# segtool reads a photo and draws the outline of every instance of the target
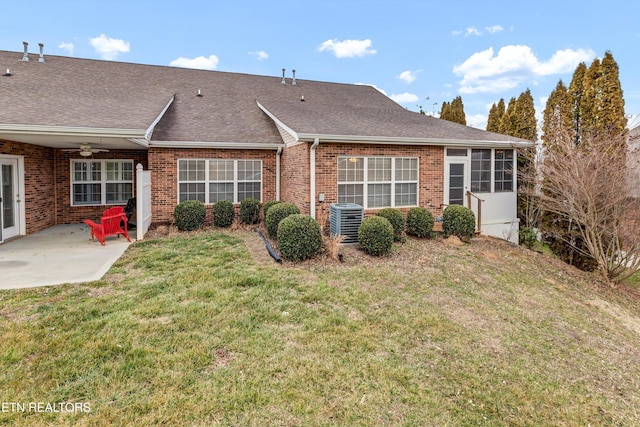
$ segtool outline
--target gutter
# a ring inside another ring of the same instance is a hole
[[[220,148],[233,149],[231,148],[240,149],[256,149],[275,150],[283,148],[284,144],[280,143],[240,142],[213,142],[191,141],[150,141],[150,147],[165,148]]]
[[[276,152],[276,190],[275,199],[276,201],[280,201],[280,195],[281,187],[280,189],[281,171],[281,156],[283,149],[282,147],[279,147]]]
[[[310,148],[310,215],[314,220],[316,217],[316,202],[315,197],[316,189],[316,184],[315,180],[316,172],[315,168],[316,162],[316,149],[320,142],[320,138],[316,137],[313,143]]]

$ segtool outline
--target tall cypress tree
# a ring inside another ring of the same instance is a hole
[[[499,133],[513,136],[514,129],[516,129],[516,119],[515,112],[516,102],[516,98],[512,97],[509,102],[505,111],[501,119],[499,129]]]
[[[627,118],[625,117],[623,93],[619,79],[619,68],[610,51],[607,51],[601,62],[601,69],[599,86],[600,94],[600,100],[602,104],[601,111],[598,122],[599,129],[614,137],[626,134]]]
[[[598,127],[598,117],[601,113],[601,109],[603,108],[602,97],[600,86],[602,85],[601,78],[601,65],[600,60],[596,58],[587,70],[583,79],[583,88],[582,99],[580,105],[580,114],[582,121],[582,128],[580,132],[581,136],[585,131],[594,132]]]
[[[560,133],[572,131],[572,101],[567,88],[560,79],[555,88],[550,95],[548,99],[543,113],[542,138],[544,146],[552,150],[555,146],[554,141]]]
[[[535,111],[533,98],[529,89],[525,91],[516,99],[514,115],[515,115],[514,127],[510,135],[531,141],[536,141],[537,137],[537,125],[535,115]]]
[[[572,127],[571,132],[577,145],[580,142],[583,120],[581,113],[584,94],[584,82],[587,69],[586,65],[583,61],[577,67],[573,75],[568,89],[568,93],[571,100],[571,117]]]
[[[453,121],[461,124],[466,125],[466,116],[464,111],[464,107],[461,96],[457,96],[452,102],[451,105],[453,116]]]
[[[494,103],[491,108],[488,117],[487,125],[486,130],[492,132],[498,133],[500,130],[500,122],[505,112],[505,105],[504,100],[502,97],[497,104]]]
[[[450,103],[446,101],[442,103],[441,107],[440,116],[439,114],[440,119],[451,121],[452,115]]]

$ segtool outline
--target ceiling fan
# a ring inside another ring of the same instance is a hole
[[[76,149],[64,149],[61,151],[70,152],[79,152],[80,155],[84,157],[88,157],[95,153],[102,152],[107,152],[110,150],[104,149],[99,149],[93,148],[88,144],[82,144]]]

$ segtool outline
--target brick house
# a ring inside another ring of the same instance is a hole
[[[121,205],[135,195],[135,166],[140,164],[151,172],[151,212],[154,223],[170,222],[176,203],[188,199],[202,200],[210,208],[215,201],[226,199],[236,203],[249,196],[265,201],[276,199],[296,203],[302,212],[320,218],[332,202],[360,203],[368,215],[383,207],[396,207],[405,211],[414,206],[426,206],[437,216],[449,204],[469,204],[476,211],[478,200],[465,195],[469,190],[482,199],[482,233],[517,240],[515,151],[529,142],[437,119],[406,110],[372,87],[297,79],[294,72],[288,76],[264,76],[62,57],[28,53],[26,43],[24,53],[0,50],[0,89],[1,241],[59,224],[76,223],[86,218],[97,218],[108,205]]]

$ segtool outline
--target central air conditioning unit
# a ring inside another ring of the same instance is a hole
[[[330,205],[330,231],[332,235],[340,235],[344,236],[344,243],[358,243],[358,229],[362,222],[364,215],[364,208],[360,205],[352,203],[336,203]]]

